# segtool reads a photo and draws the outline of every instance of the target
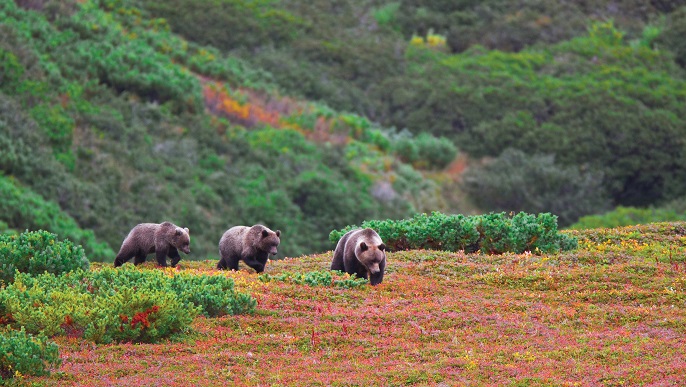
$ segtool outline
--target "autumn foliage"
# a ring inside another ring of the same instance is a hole
[[[684,331],[686,292],[686,223],[663,223],[637,227],[566,232],[579,239],[579,249],[555,254],[512,254],[491,255],[427,250],[415,250],[389,253],[386,279],[380,286],[336,286],[321,274],[298,276],[294,273],[324,273],[331,261],[331,253],[269,262],[266,279],[246,270],[221,274],[232,278],[238,291],[251,293],[257,300],[256,313],[212,318],[197,317],[185,335],[155,344],[117,343],[91,346],[78,339],[56,336],[63,363],[51,376],[24,376],[26,382],[50,386],[64,385],[87,386],[164,384],[170,386],[214,386],[315,385],[338,386],[443,385],[611,386],[626,385],[676,385],[681,383],[685,366]],[[190,275],[215,274],[214,262],[188,262],[181,270]],[[140,312],[140,322],[152,308]]]

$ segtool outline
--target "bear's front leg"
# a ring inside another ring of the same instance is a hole
[[[248,266],[252,268],[258,273],[260,273],[264,271],[265,265],[258,260],[254,258],[247,258],[243,260]]]
[[[172,248],[169,249],[168,255],[171,260],[171,266],[174,267],[177,265],[181,258],[180,253],[179,255],[178,249],[172,247]]]

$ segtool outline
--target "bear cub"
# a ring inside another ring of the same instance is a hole
[[[219,247],[220,259],[217,265],[217,269],[223,269],[238,270],[238,264],[239,260],[243,260],[245,264],[252,268],[258,273],[263,272],[270,254],[277,255],[277,248],[280,243],[280,231],[273,231],[262,225],[258,224],[251,227],[245,226],[236,226],[229,229],[224,233],[219,242]]]
[[[385,251],[386,247],[379,235],[371,228],[351,230],[347,233],[339,240],[335,249],[331,269],[345,272],[349,274],[354,274],[359,278],[369,278],[371,285],[377,285],[382,282],[386,264],[386,256]]]
[[[129,233],[124,240],[114,262],[114,266],[117,267],[122,265],[133,257],[135,257],[134,264],[138,265],[145,262],[148,254],[155,253],[158,265],[165,267],[167,266],[166,257],[168,256],[171,260],[171,266],[174,268],[181,258],[178,251],[179,250],[183,251],[186,255],[190,253],[190,238],[188,228],[181,228],[169,222],[164,222],[160,224],[152,223],[144,223],[136,225]]]

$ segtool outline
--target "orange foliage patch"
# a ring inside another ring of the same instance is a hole
[[[234,123],[250,128],[260,125],[266,125],[278,129],[291,129],[296,130],[303,134],[309,139],[318,143],[331,142],[342,144],[348,141],[347,136],[336,135],[332,133],[335,122],[335,118],[329,118],[318,116],[313,128],[305,128],[288,120],[289,116],[302,114],[306,112],[311,112],[312,108],[306,104],[287,97],[271,96],[247,89],[238,89],[239,93],[247,99],[244,103],[232,97],[225,86],[218,83],[204,80],[203,92],[205,105],[211,114],[225,118]]]

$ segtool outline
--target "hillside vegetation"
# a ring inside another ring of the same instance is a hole
[[[604,0],[554,2],[534,0],[518,1],[441,1],[407,0],[396,1],[360,0],[349,2],[316,0],[307,2],[262,1],[246,3],[234,0],[208,2],[199,7],[191,0],[137,1],[153,15],[166,18],[172,30],[195,42],[210,44],[272,72],[274,82],[291,93],[327,102],[333,107],[357,112],[387,126],[448,137],[475,161],[462,186],[481,211],[554,212],[565,227],[581,216],[604,212],[617,206],[659,206],[683,196],[686,189],[685,145],[686,107],[683,34],[686,30],[686,5],[683,1],[619,2]],[[477,160],[484,157],[492,161],[483,166]]]
[[[337,112],[324,105],[281,97],[267,74],[238,59],[225,56],[214,48],[200,46],[170,33],[165,20],[141,16],[141,11],[122,1],[48,1],[28,2],[3,0],[0,4],[1,28],[0,59],[3,70],[0,91],[0,132],[3,203],[9,209],[0,214],[1,225],[10,229],[44,228],[81,241],[90,259],[111,261],[123,238],[136,223],[171,221],[192,230],[192,260],[216,256],[219,236],[232,225],[261,223],[283,231],[282,257],[329,249],[328,233],[335,228],[377,217],[403,218],[424,207],[441,206],[439,187],[396,156],[403,137],[358,115]],[[442,168],[456,156],[455,146],[447,140],[429,136],[417,143],[422,151],[413,161],[426,168]],[[88,239],[91,229],[98,241]],[[65,219],[59,226],[52,217]]]
[[[588,215],[604,213],[618,207],[653,207],[667,214],[686,192],[686,89],[682,32],[686,27],[686,5],[679,1],[629,2],[618,5],[608,0],[556,3],[534,0],[518,2],[442,2],[407,0],[388,2],[378,0],[287,2],[275,0],[245,1],[47,0],[0,0],[0,147],[0,180],[4,205],[0,220],[3,233],[42,228],[81,243],[92,261],[111,261],[125,235],[136,223],[171,221],[192,231],[192,254],[185,259],[216,258],[219,235],[232,225],[261,223],[284,232],[279,258],[330,250],[329,232],[371,219],[404,219],[430,211],[470,214],[496,212],[554,213],[563,228]]]
[[[118,273],[112,268],[93,263],[89,278],[145,278],[177,282],[195,277],[218,277],[232,279],[237,292],[250,294],[257,301],[255,313],[195,318],[187,330],[155,344],[112,343],[103,345],[69,335],[67,320],[62,326],[67,333],[55,337],[62,363],[47,376],[20,376],[16,381],[45,386],[72,385],[76,386],[145,385],[163,383],[170,386],[231,384],[244,386],[279,385],[385,386],[390,385],[461,385],[538,386],[679,384],[683,380],[686,316],[686,223],[678,222],[610,229],[566,232],[579,240],[579,249],[556,254],[511,254],[491,255],[425,250],[390,252],[384,283],[374,287],[328,274],[332,253],[269,262],[266,273],[259,276],[244,268],[236,272],[218,272],[213,261],[194,262],[182,261],[180,270],[157,270],[150,263]],[[99,289],[104,283],[86,282],[91,284]]]

